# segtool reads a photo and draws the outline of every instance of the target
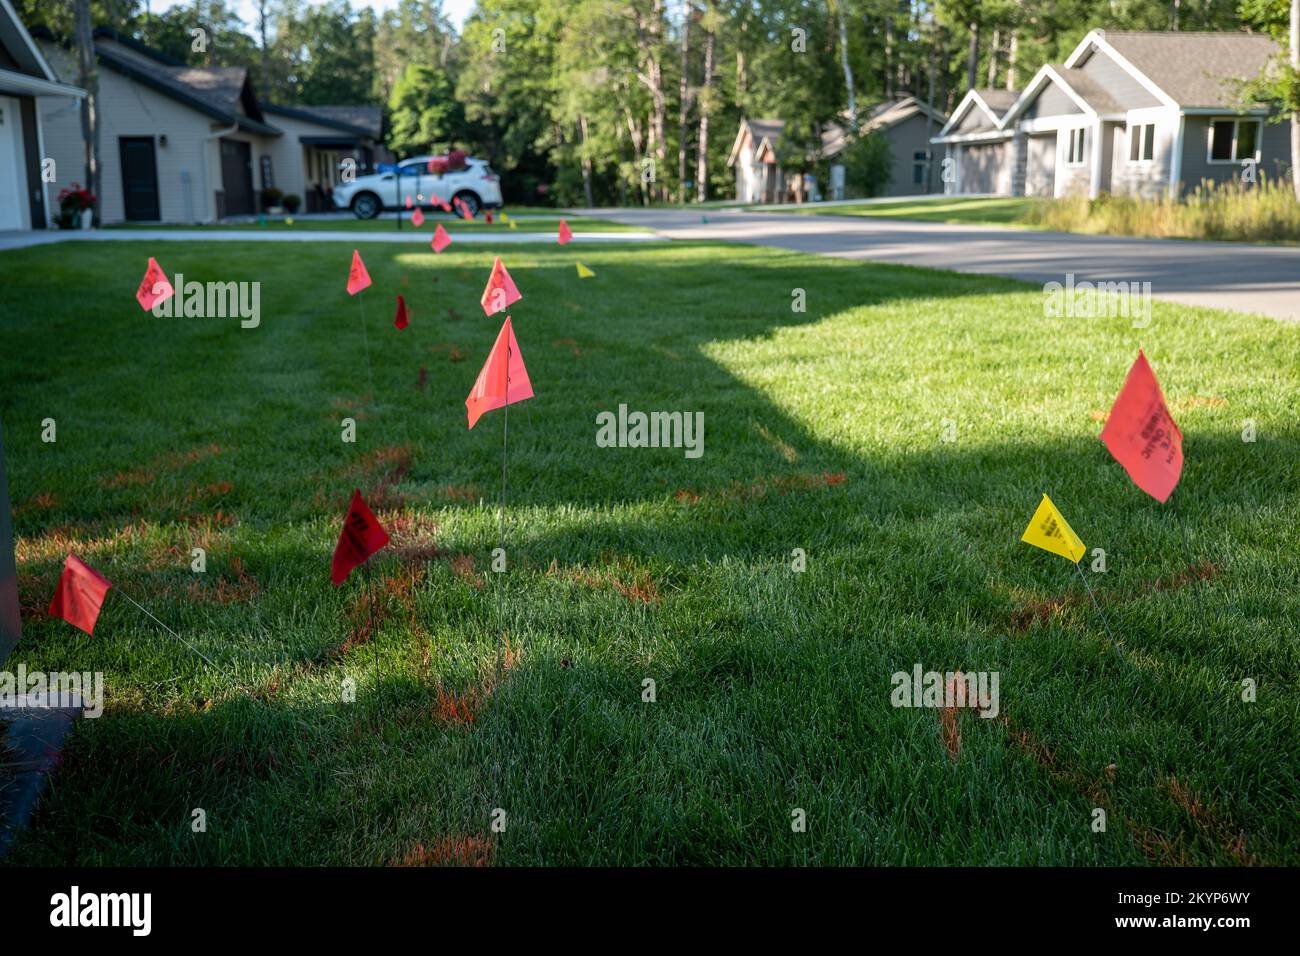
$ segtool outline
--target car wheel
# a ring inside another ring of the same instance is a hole
[[[456,194],[455,198],[460,200],[464,208],[468,211],[470,218],[476,217],[480,210],[480,201],[478,196],[471,192],[463,191]]]
[[[359,195],[353,199],[351,206],[354,215],[359,219],[372,219],[379,215],[381,208],[380,202],[375,194],[367,192]]]

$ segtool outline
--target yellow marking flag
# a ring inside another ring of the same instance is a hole
[[[1086,547],[1069,525],[1048,496],[1044,494],[1041,502],[1023,534],[1021,540],[1033,546],[1067,558],[1077,564],[1086,551]]]
[[[579,262],[576,264],[577,272],[579,278],[590,278],[595,276],[594,272]]]
[[[506,223],[510,222],[509,216],[506,212],[502,211],[500,215],[501,221]]]
[[[516,221],[510,219],[509,223],[509,227],[512,229],[517,229],[517,225]]]

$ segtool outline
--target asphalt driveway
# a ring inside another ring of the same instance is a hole
[[[957,225],[898,220],[726,210],[608,209],[582,213],[646,227],[670,239],[727,240],[848,258],[1007,276],[1037,283],[1064,282],[1071,272],[1076,282],[1150,282],[1152,297],[1180,303],[1262,314],[1293,321],[1300,320],[1300,247],[1077,235],[1006,227]]]

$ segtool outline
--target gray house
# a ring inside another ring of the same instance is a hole
[[[378,107],[278,107],[260,104],[244,67],[193,68],[126,35],[103,27],[94,32],[99,84],[100,223],[131,221],[193,223],[256,213],[262,206],[262,192],[272,188],[304,198],[304,209],[325,208],[324,198],[340,176],[339,163],[348,156],[357,159],[357,174],[369,172],[378,150],[380,114]],[[84,150],[77,104],[71,96],[42,95],[39,110],[45,133],[45,155],[55,159],[58,169],[81,174]],[[65,78],[76,76],[75,58],[68,45],[39,32],[41,50],[56,74]],[[47,188],[50,202],[66,183],[63,174]]]
[[[891,152],[891,178],[882,195],[897,196],[921,194],[938,190],[938,173],[930,163],[930,137],[946,125],[947,116],[931,110],[917,98],[911,96],[879,104],[860,118],[862,133],[878,133],[889,141]],[[797,202],[807,198],[798,187],[798,175],[786,172],[781,166],[777,153],[777,147],[785,127],[785,121],[774,119],[742,120],[728,160],[736,175],[736,199],[744,202],[765,203]],[[823,132],[816,159],[834,159],[847,145],[846,117],[843,123],[828,125]],[[824,185],[834,198],[843,198],[842,167],[832,167],[832,182]]]
[[[1241,179],[1247,166],[1266,177],[1286,176],[1291,163],[1288,127],[1268,123],[1269,109],[1241,101],[1240,84],[1259,75],[1281,49],[1267,36],[1239,33],[1115,32],[1091,31],[1062,64],[1044,65],[1022,91],[970,90],[932,143],[944,147],[943,178],[946,193],[1057,197],[1108,193],[1139,196],[1182,195],[1206,180],[1217,183]]]

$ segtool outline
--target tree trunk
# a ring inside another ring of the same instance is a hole
[[[85,164],[84,187],[98,198],[101,194],[100,183],[97,61],[95,55],[90,6],[90,0],[76,0],[75,17],[75,34],[78,68],[78,86],[86,91],[86,96],[81,102],[80,112]],[[100,211],[102,220],[102,204]]]
[[[706,3],[706,11],[704,59],[697,151],[696,193],[698,202],[704,203],[707,199],[708,157],[709,133],[709,114],[712,107],[711,98],[714,63],[715,34],[712,21],[708,18],[712,14],[711,5]]]
[[[690,24],[694,9],[693,4],[687,2],[683,19],[680,50],[679,103],[678,156],[678,203],[684,205],[686,201],[686,182],[688,134],[687,125],[690,105],[688,75],[689,57]]]
[[[1291,0],[1289,15],[1289,61],[1293,70],[1300,69],[1300,0]],[[1290,126],[1291,164],[1293,186],[1297,200],[1300,200],[1300,113],[1292,112]]]
[[[1018,31],[1011,32],[1008,54],[1006,88],[1009,92],[1016,90],[1017,74],[1018,40]]]
[[[260,66],[261,82],[260,95],[267,100],[274,100],[270,86],[268,49],[267,44],[267,7],[270,0],[258,0],[257,6],[260,43]]]
[[[847,28],[843,8],[843,0],[837,3],[839,39],[841,63],[845,79],[847,98],[847,107],[849,130],[856,132],[857,126],[857,116],[853,73],[849,61]]]
[[[636,11],[637,31],[641,65],[640,80],[650,94],[652,103],[648,146],[654,155],[653,186],[651,192],[661,200],[664,194],[661,184],[663,170],[666,164],[666,99],[664,95],[660,44],[663,24],[663,0],[653,0],[649,24],[642,16],[640,10]]]
[[[587,208],[592,208],[594,204],[592,180],[592,163],[587,151],[588,135],[588,118],[581,114],[578,118],[578,125],[580,137],[580,146],[582,150],[581,165],[585,203]]]
[[[996,83],[999,51],[1001,40],[1000,30],[995,27],[991,43],[987,79],[987,86],[993,88]]]
[[[885,17],[884,66],[885,75],[884,94],[886,102],[891,102],[894,98],[894,37],[893,14],[888,12]]]
[[[972,22],[969,27],[970,33],[970,39],[968,53],[967,85],[969,90],[976,88],[979,49],[979,27],[977,23]]]

